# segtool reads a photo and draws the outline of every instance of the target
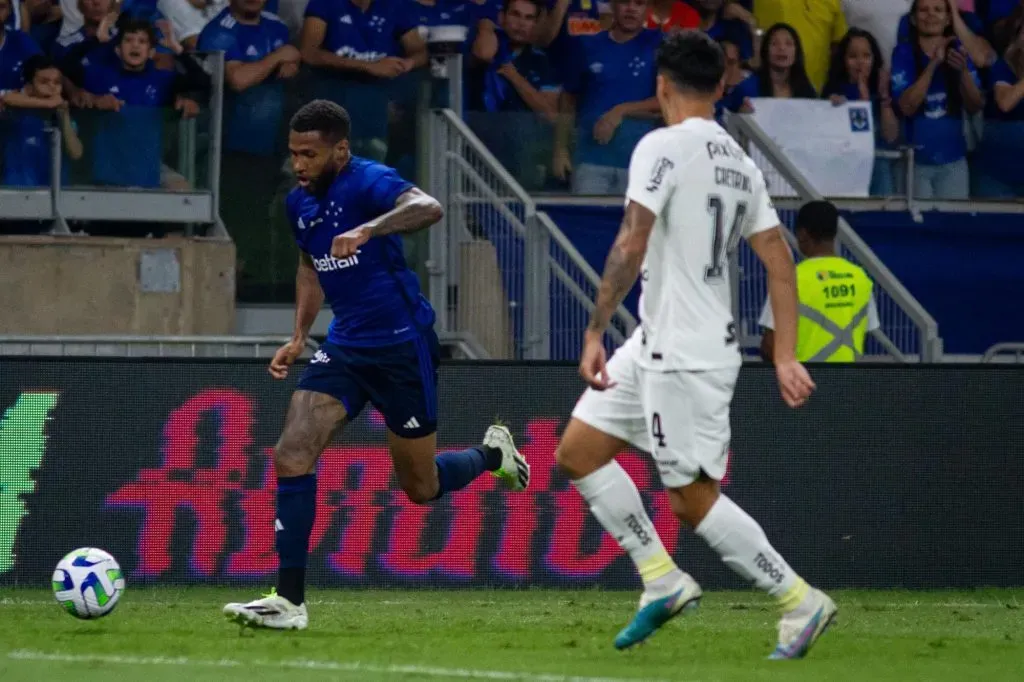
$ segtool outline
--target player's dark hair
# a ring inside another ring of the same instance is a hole
[[[504,0],[503,7],[503,12],[508,12],[513,4],[518,1],[525,2],[534,6],[537,11],[539,16],[541,12],[546,11],[547,5],[541,0]]]
[[[822,200],[815,200],[803,205],[798,212],[795,225],[797,230],[804,229],[815,242],[830,242],[835,240],[838,230],[839,213],[835,205],[828,201]]]
[[[298,133],[317,132],[333,143],[348,139],[351,129],[351,120],[347,111],[339,105],[328,100],[318,99],[309,102],[302,106],[293,116],[290,123],[290,129]]]
[[[37,73],[44,70],[51,69],[59,69],[56,63],[51,57],[42,54],[38,54],[27,59],[23,65],[22,69],[22,73],[25,83],[32,83]]]
[[[706,95],[716,94],[725,72],[725,59],[723,50],[715,41],[702,31],[687,29],[668,36],[658,48],[656,59],[657,70],[667,77],[680,89]]]
[[[156,30],[154,26],[151,22],[133,17],[117,22],[119,34],[116,40],[119,47],[129,34],[140,33],[146,34],[151,47],[157,47],[157,39]]]

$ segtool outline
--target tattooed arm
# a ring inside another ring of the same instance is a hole
[[[579,369],[581,376],[593,389],[602,391],[615,385],[607,373],[603,335],[614,313],[636,281],[639,274],[656,217],[651,210],[634,201],[629,201],[620,230],[607,258],[595,307],[585,334]]]
[[[443,209],[437,200],[417,188],[412,188],[400,195],[396,201],[394,209],[368,222],[357,228],[336,236],[332,242],[331,255],[336,258],[346,258],[356,254],[358,248],[371,238],[394,234],[411,233],[430,226],[440,221],[443,217]]]
[[[607,259],[595,307],[586,333],[601,336],[609,324],[613,314],[635,283],[641,267],[656,217],[654,213],[637,202],[629,201],[622,224]]]

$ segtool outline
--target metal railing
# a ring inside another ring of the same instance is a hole
[[[291,339],[287,336],[171,336],[149,335],[77,335],[55,336],[23,335],[0,335],[0,356],[123,357],[145,358],[150,357],[228,358],[251,357],[271,357],[276,350]],[[313,340],[307,340],[304,356],[316,351],[320,346]]]
[[[910,293],[844,219],[840,219],[838,239],[838,254],[863,267],[875,284],[875,296],[881,327],[867,344],[866,356],[888,356],[900,361],[939,362],[942,356],[942,344],[936,321]],[[734,258],[734,296],[735,314],[744,347],[756,347],[759,336],[758,319],[767,296],[766,274],[759,260],[749,247],[744,244]],[[730,133],[745,147],[753,146],[797,194],[802,202],[824,198],[786,157],[749,115],[734,115],[729,118]],[[795,211],[780,210],[780,216],[790,229],[786,231],[787,238],[795,247],[795,238],[792,233]]]
[[[575,359],[601,279],[570,241],[468,127],[451,109],[430,111],[428,188],[445,208],[446,220],[431,231],[428,269],[430,298],[438,314],[439,334],[458,333],[470,337],[493,358],[554,359]],[[624,306],[619,306],[605,339],[609,347],[620,345],[636,326],[636,319]]]
[[[222,52],[205,54],[205,66],[211,75],[211,92],[209,102],[209,160],[208,164],[209,188],[186,191],[169,191],[111,188],[87,186],[62,186],[63,158],[63,143],[59,126],[50,126],[49,132],[51,182],[49,187],[29,188],[0,188],[0,219],[50,222],[52,234],[70,234],[68,220],[133,222],[203,224],[212,226],[206,235],[223,238],[229,236],[219,217],[219,188],[224,79],[224,57]],[[197,143],[196,121],[180,122],[178,134],[178,155],[181,175],[194,185],[196,179],[195,154]]]
[[[981,362],[983,363],[1006,362],[1011,361],[1016,364],[1024,363],[1024,342],[1007,342],[995,344],[991,347],[982,355]]]

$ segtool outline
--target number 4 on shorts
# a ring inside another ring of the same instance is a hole
[[[666,445],[665,435],[662,426],[662,422],[660,414],[654,411],[652,418],[652,436],[654,439],[657,447],[664,448]]]

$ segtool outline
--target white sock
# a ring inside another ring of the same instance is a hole
[[[696,533],[705,539],[712,549],[716,551],[725,563],[737,573],[774,597],[786,612],[793,610],[803,601],[809,590],[807,583],[798,575],[772,547],[760,525],[729,498],[721,495],[696,529]]]
[[[605,529],[630,556],[647,588],[657,590],[663,585],[667,588],[676,581],[680,572],[673,560],[666,551],[647,513],[635,484],[619,463],[614,461],[590,474],[572,482],[587,502],[593,514]]]

